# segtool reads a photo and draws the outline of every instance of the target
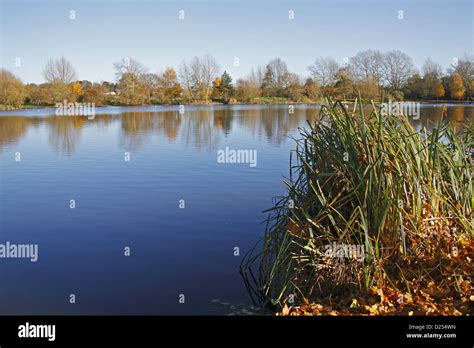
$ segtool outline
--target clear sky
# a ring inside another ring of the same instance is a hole
[[[216,58],[222,70],[228,70],[234,79],[247,75],[253,67],[266,64],[272,58],[279,57],[286,61],[290,70],[304,76],[308,75],[307,67],[319,56],[331,56],[341,63],[359,51],[372,48],[384,51],[394,49],[401,50],[411,56],[416,67],[421,68],[423,61],[429,56],[445,68],[449,66],[453,58],[473,54],[474,0],[328,0],[320,1],[302,0],[158,1],[146,0],[124,1],[100,0],[64,1],[56,0],[1,0],[1,66],[13,72],[25,82],[43,82],[42,69],[49,58],[63,55],[73,63],[79,79],[115,81],[113,63],[125,57],[132,57],[142,62],[153,72],[159,72],[170,66],[177,68],[182,60],[187,60],[196,55],[211,54]],[[179,10],[184,10],[185,20],[179,20]],[[239,57],[240,67],[234,67],[234,57]],[[21,58],[21,66],[15,66],[16,57]],[[75,19],[69,19],[71,10],[75,10]],[[289,10],[294,10],[294,19],[289,19]],[[403,10],[403,19],[399,19],[399,10]]]

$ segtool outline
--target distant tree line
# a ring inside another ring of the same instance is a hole
[[[135,59],[127,58],[114,64],[116,81],[99,83],[78,79],[73,65],[64,57],[49,60],[43,70],[44,84],[24,83],[12,73],[4,69],[0,69],[0,103],[4,109],[26,106],[53,105],[64,100],[72,102],[89,102],[98,105],[129,105],[198,103],[248,103],[317,102],[323,94],[342,99],[352,99],[360,93],[363,98],[377,100],[381,98],[397,100],[472,100],[474,88],[474,58],[467,56],[456,61],[444,72],[441,66],[428,58],[419,72],[414,66],[410,57],[404,53],[396,50],[383,53],[376,50],[367,50],[358,53],[341,64],[331,57],[319,57],[308,68],[309,76],[304,78],[290,71],[283,59],[275,58],[266,64],[253,69],[249,75],[234,82],[227,71],[222,72],[214,57],[207,55],[182,62],[177,71],[170,67],[159,73],[151,73],[148,68]]]

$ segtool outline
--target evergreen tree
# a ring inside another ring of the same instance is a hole
[[[221,76],[221,87],[220,85],[221,91],[221,95],[224,102],[226,103],[233,97],[235,92],[234,87],[232,84],[232,79],[230,75],[229,75],[225,70]]]
[[[272,95],[272,88],[274,83],[274,79],[273,72],[270,65],[267,65],[265,71],[264,77],[262,83],[261,90],[262,88],[262,94],[267,97]]]

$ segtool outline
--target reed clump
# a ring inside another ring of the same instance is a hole
[[[441,121],[432,132],[414,130],[405,116],[381,115],[379,107],[372,103],[370,114],[365,113],[359,100],[350,111],[342,103],[329,100],[322,107],[317,121],[300,130],[300,136],[291,155],[290,174],[286,180],[287,194],[276,199],[271,208],[264,237],[244,259],[240,268],[253,299],[271,311],[290,315],[313,314],[349,315],[354,314],[449,314],[467,314],[472,311],[471,273],[474,256],[472,209],[473,201],[473,131],[458,136],[447,122]]]

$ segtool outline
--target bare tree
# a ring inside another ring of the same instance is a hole
[[[329,57],[320,57],[316,59],[314,64],[309,66],[308,69],[311,74],[313,79],[321,85],[324,86],[335,83],[337,71],[339,70],[339,65],[333,58]]]
[[[402,52],[397,50],[395,50],[386,52],[383,56],[383,77],[384,81],[388,87],[394,90],[400,90],[406,83],[409,78],[415,71],[412,60],[409,56]]]
[[[360,80],[367,81],[371,80],[375,81],[379,86],[381,82],[381,78],[383,71],[383,55],[380,51],[374,50],[366,50],[358,53],[350,59],[350,66],[349,70],[352,78],[356,80]]]
[[[188,63],[184,61],[181,65],[179,71],[180,82],[184,86],[189,97],[195,100],[201,100],[208,101],[211,92],[212,82],[219,73],[219,67],[215,58],[209,55],[206,55],[202,57],[195,57]]]
[[[184,93],[185,97],[190,98],[192,98],[193,95],[192,90],[193,86],[192,79],[192,74],[191,69],[187,62],[183,61],[180,66],[179,69],[179,80],[184,89]]]
[[[287,66],[285,62],[279,58],[275,58],[267,64],[267,68],[270,69],[273,77],[272,86],[273,87],[278,89],[282,89],[287,87],[289,83],[289,76],[290,74],[288,70]]]
[[[259,66],[255,69],[252,68],[252,69],[250,74],[246,80],[253,84],[257,86],[261,86],[262,85],[265,73],[265,69],[261,66]]]
[[[50,83],[56,83],[58,82],[66,84],[70,83],[76,80],[76,74],[75,70],[69,61],[63,56],[56,59],[50,59],[47,63],[43,71],[43,75],[46,81]]]
[[[116,77],[118,81],[126,75],[132,75],[138,78],[143,77],[148,73],[148,69],[144,65],[138,61],[132,58],[125,58],[120,61],[114,64],[115,72]]]
[[[442,68],[439,64],[434,62],[431,58],[427,58],[424,63],[422,69],[422,73],[424,77],[430,77],[438,79],[441,77],[442,73]]]
[[[204,55],[201,59],[197,59],[193,65],[200,73],[203,91],[204,93],[204,100],[208,101],[210,94],[212,85],[212,81],[218,76],[219,72],[219,66],[215,58],[209,55]]]

